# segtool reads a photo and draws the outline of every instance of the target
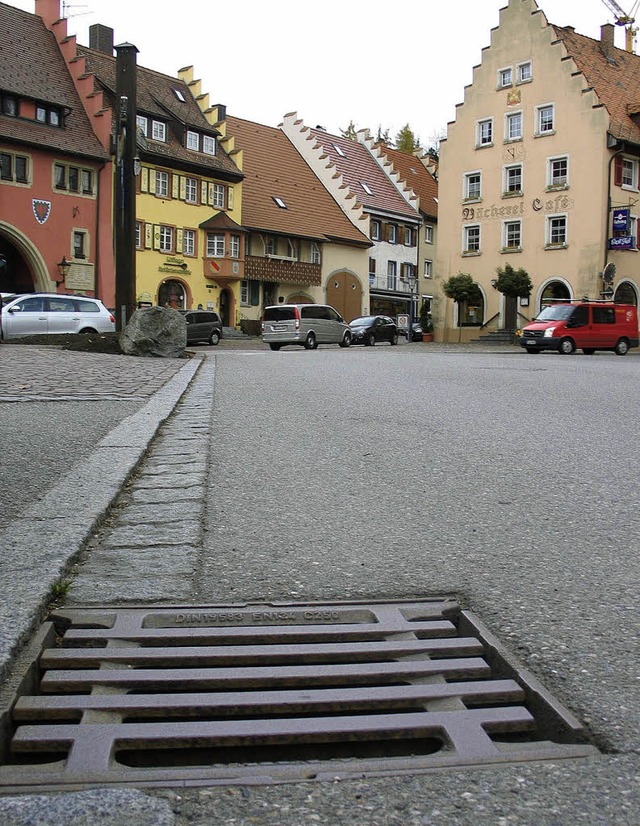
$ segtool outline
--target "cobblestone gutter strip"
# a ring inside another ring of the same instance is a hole
[[[152,396],[143,408],[123,421],[100,441],[91,455],[79,465],[70,468],[69,473],[37,503],[26,510],[0,534],[0,592],[5,596],[0,603],[0,681],[4,681],[14,658],[37,624],[51,596],[53,585],[65,575],[70,563],[85,545],[115,500],[123,486],[144,455],[151,440],[162,423],[168,418],[200,367],[203,360],[196,358],[188,361],[172,379]]]
[[[213,360],[206,360],[197,377],[169,420],[161,427],[138,472],[133,476],[110,515],[87,547],[87,559],[80,565],[65,601],[67,605],[118,604],[145,601],[161,602],[190,601],[194,598],[194,576],[202,549],[202,525],[208,464],[208,443],[213,405],[215,367]]]

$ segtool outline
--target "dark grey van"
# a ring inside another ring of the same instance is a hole
[[[263,340],[274,350],[278,350],[284,345],[300,345],[310,350],[317,348],[319,344],[338,344],[342,347],[350,346],[352,339],[352,333],[347,323],[332,306],[320,304],[281,304],[266,307],[263,314],[262,323]]]
[[[185,317],[187,328],[187,345],[205,341],[212,345],[217,345],[222,337],[222,322],[218,314],[211,310],[179,310]]]

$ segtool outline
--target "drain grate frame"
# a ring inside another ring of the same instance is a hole
[[[106,785],[170,786],[263,783],[421,772],[452,767],[578,758],[598,755],[584,727],[525,669],[520,666],[481,621],[449,597],[411,601],[240,604],[200,606],[148,606],[65,608],[53,612],[34,637],[12,684],[0,696],[0,791],[28,791]]]

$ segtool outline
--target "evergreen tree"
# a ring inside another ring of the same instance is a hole
[[[421,149],[419,139],[415,136],[408,123],[396,135],[396,149],[406,154],[414,154],[415,151]]]

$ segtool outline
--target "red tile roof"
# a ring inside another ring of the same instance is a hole
[[[0,2],[0,90],[18,98],[28,99],[60,108],[64,111],[64,127],[56,127],[25,119],[0,114],[0,140],[46,148],[55,151],[95,159],[104,159],[108,157],[97,139],[77,93],[54,34],[48,31],[40,17]]]
[[[220,134],[207,120],[194,98],[188,86],[183,80],[137,65],[137,110],[140,115],[158,119],[168,123],[167,142],[148,140],[148,145],[144,155],[154,157],[158,162],[170,165],[177,162],[189,167],[206,168],[210,175],[218,175],[230,180],[241,180],[242,175],[228,154],[218,144],[215,156],[187,149],[181,135],[187,127],[202,134],[216,136]],[[87,71],[93,73],[108,102],[115,112],[116,98],[116,58],[98,50],[78,45],[78,54],[86,59]],[[184,100],[178,98],[175,90],[179,91]]]
[[[640,126],[636,125],[630,116],[640,99],[640,56],[618,48],[612,47],[612,61],[607,59],[601,50],[600,41],[578,34],[571,28],[553,26],[557,36],[562,42],[578,68],[584,75],[588,85],[594,89],[600,101],[606,108],[610,117],[609,132],[618,139],[640,144]]]
[[[418,157],[378,144],[377,146],[384,154],[391,163],[393,168],[409,189],[413,190],[420,200],[420,211],[429,218],[437,218],[438,210],[438,185],[432,174],[428,171],[424,164]]]
[[[227,135],[235,139],[235,148],[243,151],[243,167],[244,171],[242,221],[243,226],[254,230],[325,241],[341,242],[366,247],[371,246],[369,239],[353,225],[288,139],[280,129],[229,116],[226,121]],[[281,199],[287,208],[277,206],[275,198]]]
[[[317,129],[309,129],[317,145],[321,146],[324,154],[334,165],[355,198],[369,212],[385,212],[418,219],[417,213],[402,197],[394,185],[382,170],[365,146],[354,140],[333,135]],[[367,192],[363,184],[369,188],[371,193]]]

